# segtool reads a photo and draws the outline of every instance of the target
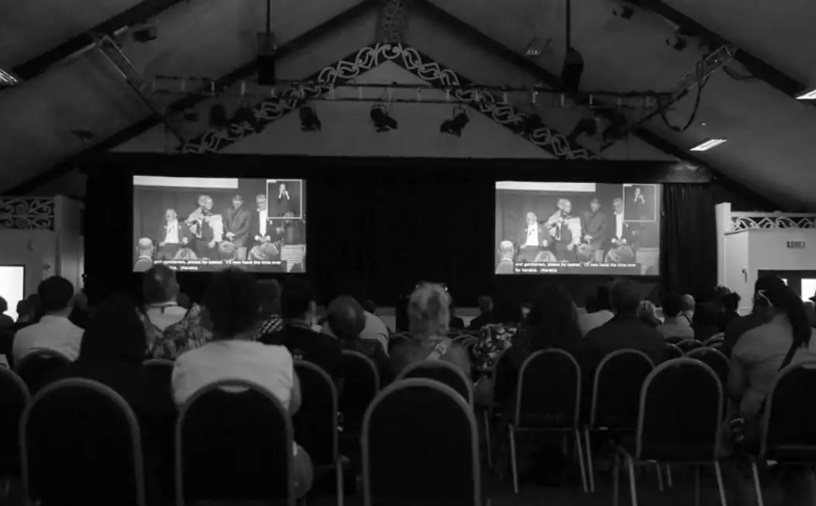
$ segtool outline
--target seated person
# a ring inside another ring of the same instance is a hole
[[[137,245],[138,257],[134,267],[134,272],[146,272],[153,264],[154,247],[152,241],[148,238],[140,238]]]
[[[331,334],[337,338],[342,349],[350,350],[359,352],[371,359],[378,369],[382,385],[388,384],[391,379],[391,374],[388,356],[379,341],[368,339],[362,339],[361,334],[364,330],[366,321],[364,309],[353,297],[342,296],[333,300],[329,305],[327,310],[326,327]]]
[[[265,335],[281,331],[284,326],[284,322],[281,316],[281,305],[280,301],[281,291],[280,283],[274,279],[269,280],[260,280],[257,282],[259,295],[261,302],[261,317],[262,321],[256,333],[256,340],[260,339]]]
[[[174,359],[183,352],[203,345],[213,338],[204,310],[197,304],[193,304],[188,310],[176,303],[179,292],[175,271],[163,265],[156,265],[143,275],[143,295],[146,302],[140,313],[147,339],[147,352],[150,357]]]
[[[695,336],[694,329],[686,324],[684,321],[680,321],[681,305],[681,298],[679,294],[673,293],[665,293],[661,302],[663,310],[664,320],[663,324],[657,327],[658,332],[666,339],[670,338],[691,339]]]
[[[174,209],[166,209],[165,218],[163,224],[158,230],[156,243],[158,247],[156,258],[160,260],[171,260],[175,259],[181,248],[189,246],[191,238],[190,228],[178,219],[178,215]]]
[[[696,306],[696,302],[693,296],[689,294],[683,294],[681,297],[681,306],[680,321],[692,326],[693,318],[695,312]]]
[[[313,363],[321,367],[336,380],[341,377],[341,349],[339,343],[330,336],[314,331],[312,327],[316,317],[316,298],[310,286],[304,281],[296,279],[289,279],[284,285],[281,297],[281,309],[284,322],[284,326],[282,330],[261,336],[260,341],[266,344],[284,345],[288,348],[296,360],[305,360]]]
[[[661,323],[656,313],[656,308],[654,304],[649,301],[645,300],[640,302],[637,312],[637,317],[646,323],[656,329]]]
[[[495,308],[491,313],[495,323],[491,323],[481,326],[480,334],[476,342],[471,349],[471,357],[477,370],[482,371],[490,370],[501,353],[512,345],[518,332],[522,319],[521,306],[510,296],[500,296],[497,301]]]
[[[526,216],[526,227],[520,231],[517,240],[517,255],[516,262],[554,262],[558,260],[553,253],[548,249],[550,246],[550,234],[547,228],[539,223],[536,213],[528,212]]]
[[[476,317],[472,319],[468,327],[471,330],[480,330],[483,326],[496,322],[493,313],[493,299],[489,296],[480,296],[477,302],[480,314]]]
[[[700,341],[703,342],[715,335],[720,333],[718,322],[719,314],[719,310],[712,302],[699,304],[695,310],[692,320],[695,338]]]
[[[241,379],[253,382],[267,389],[292,414],[297,413],[302,401],[299,381],[294,366],[293,357],[285,347],[265,345],[254,340],[259,314],[260,302],[255,281],[251,275],[238,269],[227,269],[215,275],[208,288],[204,302],[212,321],[214,340],[199,348],[185,352],[176,359],[172,377],[172,390],[176,405],[182,407],[195,392],[210,384],[225,379]],[[309,456],[301,447],[295,447],[294,472],[298,497],[304,495],[311,486],[312,468]]]
[[[46,349],[55,351],[65,355],[71,362],[78,357],[83,334],[83,330],[70,322],[69,317],[73,309],[74,287],[67,279],[57,276],[53,276],[42,281],[38,287],[38,294],[42,310],[44,314],[39,322],[21,329],[15,335],[12,346],[13,361],[16,365],[26,354],[39,349]]]
[[[591,309],[587,304],[587,313],[579,316],[579,325],[582,335],[585,336],[592,330],[603,325],[614,317],[614,315],[611,310],[610,301],[610,296],[608,287],[602,285],[597,288]]]
[[[739,294],[735,292],[731,292],[722,296],[721,301],[722,311],[718,319],[718,325],[720,332],[725,332],[730,324],[732,322],[740,318],[738,311],[739,305],[741,298]]]
[[[466,349],[454,343],[446,336],[449,329],[451,300],[445,288],[438,284],[424,283],[415,289],[409,300],[407,311],[409,320],[409,329],[412,339],[399,342],[392,347],[390,355],[392,373],[396,377],[406,367],[412,363],[424,360],[444,360],[460,368],[466,376],[470,378],[471,368],[470,360]]]

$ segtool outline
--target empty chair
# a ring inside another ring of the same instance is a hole
[[[683,357],[684,353],[678,346],[667,342],[666,347],[666,359],[669,360]]]
[[[610,431],[614,433],[629,432],[634,433],[637,429],[640,392],[645,380],[654,368],[653,361],[642,351],[622,349],[607,355],[599,364],[596,370],[594,379],[589,423],[585,429],[585,439],[587,462],[587,471],[590,491],[594,491],[594,476],[590,437],[590,432],[599,431]]]
[[[586,473],[584,467],[584,455],[578,425],[579,421],[581,388],[581,370],[576,360],[567,352],[555,348],[536,352],[529,356],[522,365],[518,379],[517,396],[513,421],[508,427],[511,453],[511,468],[513,476],[514,491],[518,494],[518,477],[516,457],[516,434],[522,432],[560,432],[573,434],[578,457],[583,488],[587,492]]]
[[[399,380],[413,378],[425,378],[438,381],[449,386],[462,396],[471,405],[473,405],[473,387],[471,382],[459,368],[447,362],[439,360],[425,360],[410,364],[404,369],[396,379]]]
[[[20,455],[19,442],[19,433],[18,429],[22,415],[30,399],[28,389],[22,379],[13,372],[5,368],[0,368],[0,477],[19,473],[19,459]]]
[[[710,367],[716,373],[724,388],[727,384],[730,367],[729,359],[720,351],[714,348],[706,347],[702,347],[690,351],[687,355],[688,358],[693,358],[701,361]]]
[[[634,469],[636,463],[651,461],[663,463],[681,463],[695,465],[695,490],[699,500],[699,471],[701,465],[714,465],[721,505],[725,506],[725,496],[718,458],[720,441],[719,434],[723,400],[723,388],[715,372],[709,367],[698,360],[687,358],[669,360],[656,367],[646,379],[641,390],[638,425],[634,445],[619,446],[614,465],[613,488],[613,504],[618,504],[619,472],[620,462],[623,458],[627,465],[633,506],[637,505],[636,475]]]
[[[375,364],[367,357],[361,353],[355,351],[343,350],[341,360],[344,373],[344,381],[343,390],[339,399],[339,407],[342,418],[342,428],[344,436],[356,437],[360,434],[362,427],[362,421],[366,410],[380,389],[380,380],[378,371]]]
[[[336,482],[337,502],[339,506],[343,505],[343,460],[340,453],[338,425],[338,399],[336,387],[330,376],[321,367],[309,362],[297,361],[294,366],[300,382],[302,397],[302,405],[292,420],[296,440],[309,454],[316,473],[325,470],[334,470],[336,474]]]
[[[70,359],[66,356],[56,351],[45,349],[39,349],[26,354],[16,365],[15,370],[19,376],[23,379],[32,395],[45,385],[45,383],[54,372],[70,363]]]
[[[87,379],[65,379],[44,387],[33,399],[24,413],[21,423],[21,461],[24,491],[27,501],[49,504],[110,504],[143,506],[147,504],[140,428],[135,415],[126,401],[109,387]]]
[[[701,342],[694,339],[686,339],[676,344],[684,354],[690,352],[690,351],[705,346]]]
[[[180,410],[176,428],[176,505],[181,506],[187,501],[207,500],[240,501],[285,501],[291,506],[295,505],[293,434],[290,417],[278,399],[261,386],[242,380],[223,380],[211,384],[195,393]]]
[[[383,390],[372,403],[365,417],[362,436],[364,506],[391,504],[458,505],[482,506],[478,440],[476,422],[471,408],[459,394],[446,385],[427,379],[407,379],[395,383]]]

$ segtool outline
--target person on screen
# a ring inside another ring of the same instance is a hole
[[[278,190],[278,194],[276,198],[275,213],[274,217],[279,217],[283,216],[287,213],[294,211],[294,204],[291,196],[285,183],[280,183]]]
[[[555,261],[555,258],[547,248],[550,246],[550,237],[545,227],[539,223],[537,216],[534,212],[528,212],[526,216],[526,227],[520,231],[517,242],[518,246],[518,253],[517,262],[540,262]]]
[[[590,200],[590,208],[582,214],[583,243],[590,246],[590,260],[601,263],[603,260],[605,247],[607,242],[608,228],[608,218],[606,214],[601,211],[601,204],[599,198],[595,197]]]
[[[260,194],[256,196],[256,209],[251,216],[250,233],[251,243],[253,247],[272,242],[270,233],[268,204],[266,195]]]
[[[148,238],[140,238],[138,242],[138,257],[134,267],[134,272],[145,272],[153,266],[153,257],[154,249],[152,241]]]
[[[554,242],[554,250],[557,260],[563,262],[577,262],[577,249],[581,242],[582,237],[580,219],[571,214],[572,208],[571,201],[562,197],[557,203],[558,210],[548,219],[546,225]]]
[[[512,242],[504,240],[500,244],[500,260],[495,272],[497,274],[514,274],[514,247]]]
[[[233,244],[235,249],[233,258],[237,260],[245,260],[246,258],[250,229],[252,218],[250,211],[243,207],[243,198],[240,194],[236,194],[232,200],[232,205],[224,214],[224,229],[226,239]]]
[[[160,260],[171,260],[175,258],[181,248],[187,246],[190,241],[190,229],[178,221],[178,216],[175,210],[171,208],[166,210],[165,215],[165,220],[158,233],[157,238],[158,249],[156,258]]]
[[[634,247],[635,237],[634,231],[628,223],[624,221],[624,203],[622,198],[616,198],[613,200],[614,216],[614,234],[611,239],[610,249],[606,256],[606,261],[610,263],[629,263],[635,261]]]
[[[223,224],[212,212],[213,200],[209,195],[201,195],[198,200],[198,207],[188,217],[185,221],[194,237],[195,252],[199,259],[219,259],[217,244],[221,239],[221,235]]]

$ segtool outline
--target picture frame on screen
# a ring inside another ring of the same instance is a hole
[[[511,275],[537,274],[614,275],[634,275],[641,276],[658,275],[660,248],[660,200],[662,188],[660,184],[561,182],[498,181],[496,187],[495,273]]]
[[[260,178],[211,178],[144,176],[133,176],[133,272],[143,272],[155,265],[165,265],[180,271],[212,272],[230,267],[237,267],[256,272],[305,272],[306,240],[306,181],[302,179]]]

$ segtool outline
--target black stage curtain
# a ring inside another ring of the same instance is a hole
[[[717,283],[717,255],[714,189],[708,184],[664,184],[663,199],[663,213],[661,247],[661,284],[663,289],[680,293],[691,293],[703,299],[710,295]]]

